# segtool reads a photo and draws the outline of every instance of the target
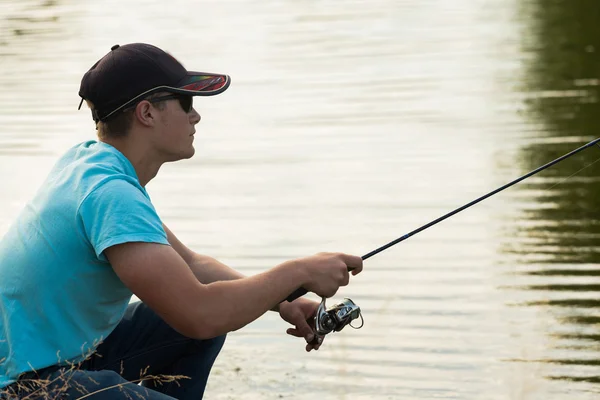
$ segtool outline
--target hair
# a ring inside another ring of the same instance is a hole
[[[105,139],[115,139],[122,138],[127,136],[132,125],[134,116],[134,109],[129,109],[117,112],[104,121],[98,121],[96,124],[98,138],[102,140]],[[152,104],[160,110],[164,110],[165,106],[165,101],[160,101]],[[163,95],[165,93],[155,93],[145,98],[147,100]],[[88,100],[86,100],[88,107],[93,110],[95,108],[92,102]]]

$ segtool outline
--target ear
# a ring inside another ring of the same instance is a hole
[[[134,111],[135,117],[139,123],[145,126],[150,127],[156,123],[157,119],[157,111],[148,100],[144,100],[137,104]]]

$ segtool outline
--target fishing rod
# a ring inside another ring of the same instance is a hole
[[[440,222],[506,189],[568,158],[594,145],[599,145],[600,137],[546,164],[480,197],[442,216],[404,235],[366,254],[361,257],[363,261],[391,247]],[[308,291],[301,287],[292,293],[286,300],[290,302],[306,294]]]

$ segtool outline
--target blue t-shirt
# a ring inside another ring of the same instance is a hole
[[[102,142],[88,141],[72,148],[59,160],[32,201],[28,203],[0,242],[0,388],[9,385],[22,373],[60,363],[80,361],[112,332],[124,314],[132,294],[114,272],[103,253],[107,247],[127,242],[152,242],[168,245],[166,233],[145,189],[140,185],[135,170],[127,158],[115,148]]]

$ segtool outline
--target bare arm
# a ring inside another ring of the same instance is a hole
[[[339,287],[347,285],[349,280],[348,269],[353,269],[354,276],[362,270],[362,261],[359,257],[338,253],[323,253],[283,263],[267,271],[250,277],[244,277],[236,271],[209,257],[198,255],[186,247],[165,227],[171,246],[153,243],[131,242],[113,246],[105,250],[105,254],[116,273],[128,288],[175,329],[187,336],[201,339],[214,337],[241,328],[274,307],[300,286],[321,296],[329,297],[335,294]]]
[[[202,284],[194,277],[193,272],[173,248],[160,244],[135,242],[112,246],[104,251],[116,273],[126,286],[176,330],[189,337],[202,338],[211,338],[240,328],[257,318],[278,303],[298,287],[309,281],[305,268],[294,262],[287,262],[263,273],[241,279]]]

